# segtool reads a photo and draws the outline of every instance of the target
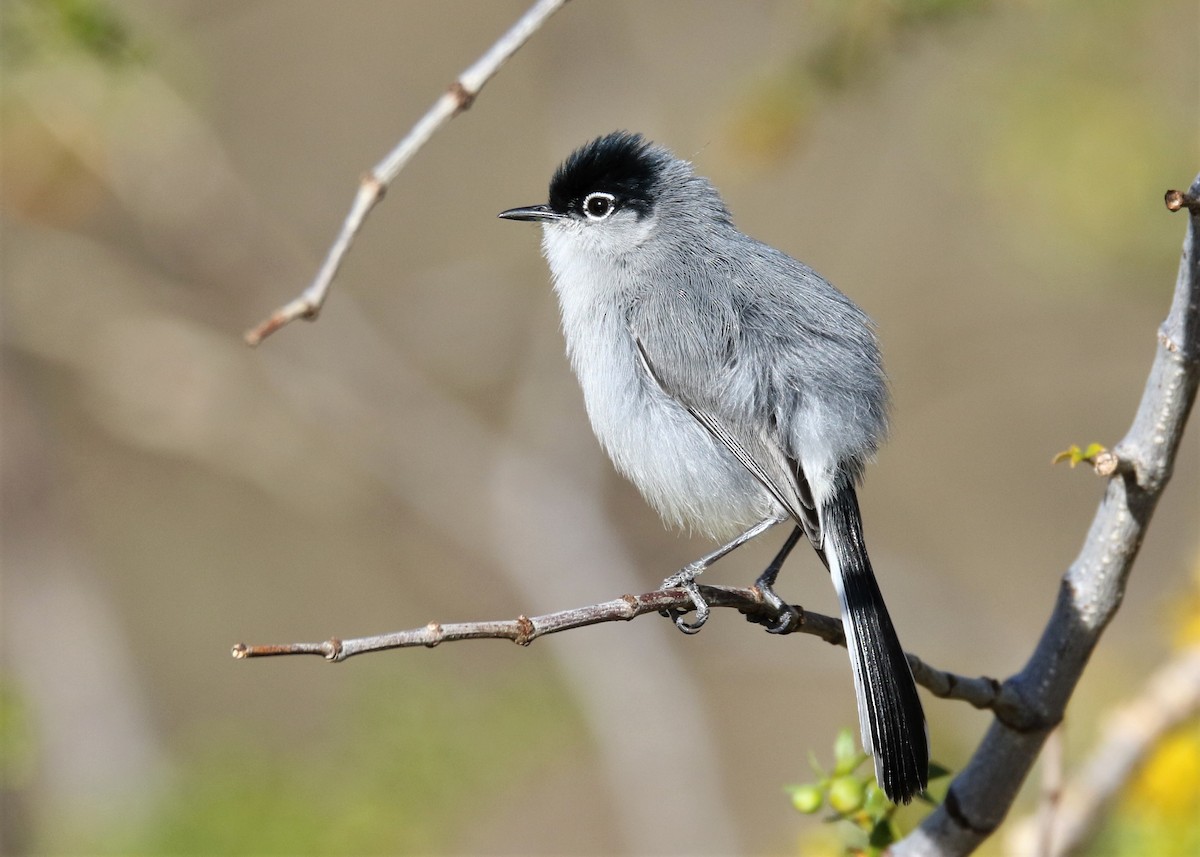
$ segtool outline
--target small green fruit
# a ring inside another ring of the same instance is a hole
[[[791,796],[794,807],[800,812],[806,814],[813,814],[821,808],[823,798],[821,789],[815,785],[803,785],[791,788]]]
[[[866,796],[864,782],[855,776],[848,775],[838,777],[831,782],[829,788],[829,801],[833,809],[844,815],[854,813],[863,807]]]

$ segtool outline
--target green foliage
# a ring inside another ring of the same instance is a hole
[[[136,45],[124,20],[109,4],[98,0],[7,0],[0,36],[0,56],[5,66],[13,67],[25,64],[40,56],[70,54],[82,55],[114,67],[142,58],[142,48]]]
[[[989,217],[1015,257],[1061,289],[1091,295],[1110,282],[1129,288],[1158,288],[1168,246],[1174,254],[1178,229],[1162,217],[1161,191],[1195,173],[1195,148],[1189,120],[1196,85],[1194,51],[1186,30],[1161,26],[1170,14],[1168,3],[1096,3],[1083,0],[1021,5],[977,0],[827,0],[807,5],[793,55],[760,73],[733,97],[726,136],[739,162],[771,166],[803,147],[822,111],[869,87],[881,87],[888,73],[915,65],[896,60],[915,45],[934,54],[959,41],[955,61],[942,72],[913,68],[925,80],[925,92],[888,93],[910,99],[930,130],[923,146],[932,178],[951,186]],[[1093,264],[1102,274],[1080,276],[1080,264]],[[964,62],[962,44],[976,55]]]
[[[486,806],[489,797],[559,755],[572,737],[575,716],[564,692],[535,675],[518,675],[493,684],[464,682],[447,671],[407,669],[403,680],[373,684],[334,715],[329,741],[316,740],[275,751],[250,743],[245,736],[262,732],[267,724],[250,724],[236,736],[209,740],[180,766],[180,776],[149,823],[127,833],[111,846],[111,853],[187,854],[426,854],[453,850],[457,824],[464,806]],[[96,854],[94,844],[82,849]]]
[[[20,788],[32,774],[35,755],[36,739],[33,718],[23,698],[11,682],[0,676],[0,783],[6,784],[8,788]]]
[[[1163,210],[1158,190],[1195,173],[1194,131],[1182,131],[1179,94],[1194,91],[1194,63],[1186,63],[1191,44],[1149,22],[1145,4],[1071,1],[1046,5],[1039,16],[1043,26],[1022,45],[1023,62],[1006,65],[993,74],[966,82],[976,94],[976,108],[962,115],[963,130],[977,140],[974,183],[980,188],[979,202],[995,209],[1010,232],[1012,248],[1028,265],[1047,271],[1076,271],[1077,259],[1096,258],[1109,269],[1116,263],[1129,270],[1129,287],[1158,288],[1159,279],[1146,273],[1162,266],[1165,236],[1145,226]],[[1063,287],[1094,294],[1096,282],[1075,276],[1063,277]],[[1148,56],[1181,56],[1174,72],[1167,61],[1148,74]],[[1177,53],[1176,39],[1188,52]]]
[[[1069,448],[1056,454],[1052,460],[1052,465],[1065,461],[1073,468],[1081,463],[1093,464],[1097,456],[1107,451],[1106,447],[1098,443],[1092,443],[1082,450],[1078,445],[1072,444]]]
[[[941,23],[953,17],[984,9],[989,0],[856,0],[852,2],[838,1],[821,6],[824,28],[823,36],[816,47],[799,62],[800,69],[817,81],[822,88],[836,91],[876,76],[889,57],[890,53],[911,30]]]
[[[788,787],[794,806],[799,812],[806,814],[814,814],[821,808],[824,798],[824,790],[817,784],[804,784]]]
[[[836,736],[834,748],[834,765],[831,771],[825,771],[815,758],[810,758],[810,764],[819,779],[815,782],[785,787],[796,809],[804,814],[816,814],[827,801],[833,812],[826,820],[841,827],[846,854],[877,857],[904,835],[897,818],[900,808],[889,801],[878,786],[870,769],[863,773],[857,771],[869,757],[859,750],[852,732],[844,728]],[[936,764],[930,764],[930,781],[946,777],[950,771]],[[921,794],[920,799],[931,806],[936,802],[926,794]]]
[[[731,134],[740,152],[769,162],[795,147],[821,104],[841,92],[877,78],[891,56],[909,34],[960,15],[973,13],[988,7],[990,0],[838,0],[815,5],[806,24],[816,35],[814,41],[792,59],[788,66],[757,85],[739,99],[741,106],[732,124]]]
[[[861,778],[850,774],[831,779],[828,787],[829,805],[840,815],[849,816],[862,809],[866,801],[867,793],[866,789],[867,783]]]

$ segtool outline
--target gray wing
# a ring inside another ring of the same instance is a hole
[[[814,547],[821,553],[822,539],[818,514],[809,484],[799,461],[785,453],[776,440],[763,431],[755,438],[738,437],[727,423],[710,410],[690,402],[669,387],[653,365],[640,338],[634,334],[634,340],[643,366],[648,376],[663,393],[686,409],[691,416],[739,461],[801,526]]]

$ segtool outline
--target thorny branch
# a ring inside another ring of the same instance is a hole
[[[363,178],[339,233],[312,282],[298,297],[281,307],[245,334],[246,343],[254,346],[285,325],[299,318],[314,320],[322,308],[343,259],[369,213],[383,197],[388,187],[400,171],[441,126],[470,106],[482,88],[498,70],[567,0],[538,0],[483,56],[461,74],[401,141]]]

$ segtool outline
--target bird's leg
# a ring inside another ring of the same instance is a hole
[[[690,624],[684,620],[685,610],[680,610],[663,611],[663,615],[672,616],[677,627],[685,633],[694,634],[705,624],[710,614],[710,607],[700,592],[695,580],[700,574],[717,561],[739,547],[785,519],[784,515],[776,515],[764,519],[716,550],[687,565],[675,574],[665,579],[660,589],[682,588],[688,593],[696,612],[696,620]],[[777,558],[781,564],[783,559]]]
[[[804,533],[803,527],[796,525],[775,557],[756,581],[755,586],[761,591],[764,601],[776,611],[775,623],[769,624],[766,619],[747,616],[748,620],[766,625],[768,633],[779,634],[790,633],[799,624],[800,613],[776,594],[773,588],[774,583],[783,564]]]

